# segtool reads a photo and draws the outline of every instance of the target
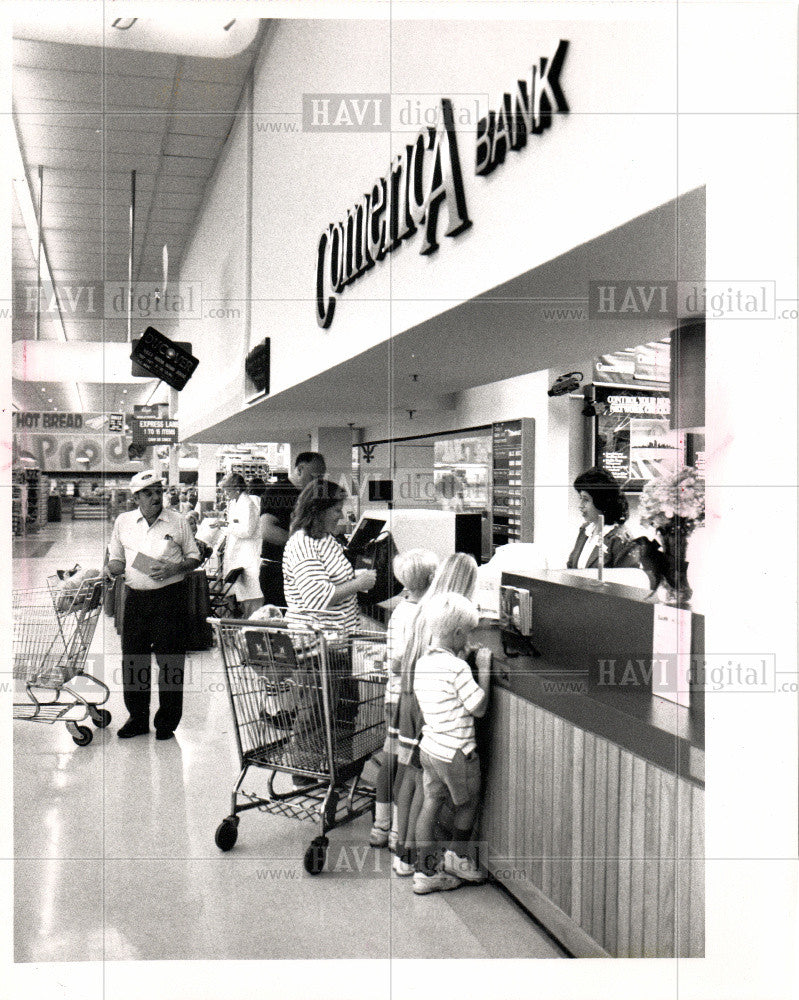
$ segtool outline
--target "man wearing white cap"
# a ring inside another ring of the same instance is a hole
[[[178,511],[163,508],[163,486],[159,475],[151,469],[132,476],[131,490],[138,509],[122,513],[116,519],[111,536],[106,573],[110,578],[125,574],[125,597],[122,633],[122,664],[124,700],[130,717],[118,732],[120,738],[129,738],[149,732],[151,652],[155,654],[159,669],[159,707],[154,718],[157,739],[170,739],[182,715],[183,681],[186,647],[187,599],[185,577],[199,565],[199,552],[189,523]]]

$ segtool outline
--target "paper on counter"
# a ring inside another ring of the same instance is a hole
[[[690,702],[691,642],[691,611],[664,604],[654,604],[652,683],[653,693],[688,708]]]

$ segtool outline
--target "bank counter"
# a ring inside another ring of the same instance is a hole
[[[494,652],[491,705],[482,733],[486,775],[481,832],[488,851],[487,865],[492,874],[576,957],[695,957],[704,956],[704,708],[702,691],[692,691],[689,708],[653,695],[651,669],[655,607],[643,590],[612,583],[597,584],[565,572],[541,572],[526,576],[503,573],[502,584],[530,592],[530,636],[526,639],[493,623],[482,623],[477,639]],[[700,657],[704,650],[704,619],[691,613],[691,653]]]

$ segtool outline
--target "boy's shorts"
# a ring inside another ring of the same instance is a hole
[[[422,749],[420,755],[423,772],[423,783],[424,795],[432,800],[439,800],[449,793],[456,808],[479,799],[481,784],[479,757],[475,750],[465,756],[461,750],[457,750],[452,761],[444,761],[431,755]]]

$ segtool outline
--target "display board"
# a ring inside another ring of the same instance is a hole
[[[518,420],[492,424],[492,493],[491,516],[492,548],[515,541],[534,542],[534,434],[535,422],[531,417]]]

